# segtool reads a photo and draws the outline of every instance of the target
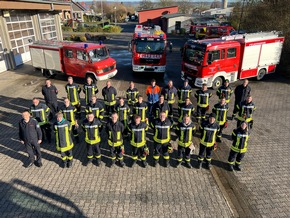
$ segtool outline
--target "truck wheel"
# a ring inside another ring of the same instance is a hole
[[[260,69],[257,76],[257,80],[262,80],[263,78],[266,74],[266,70],[264,69]]]
[[[212,88],[214,89],[218,89],[222,84],[223,81],[221,77],[217,77],[217,79],[216,77],[212,84]]]

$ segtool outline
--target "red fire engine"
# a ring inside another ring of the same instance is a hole
[[[224,36],[230,35],[231,32],[235,30],[232,26],[210,26],[202,25],[198,26],[192,25],[190,29],[190,31],[189,36],[195,39],[203,39],[218,38]]]
[[[90,76],[96,80],[103,80],[108,79],[116,75],[117,71],[116,66],[116,61],[110,57],[107,47],[103,44],[85,43],[81,43],[57,41],[48,40],[46,41],[39,41],[34,43],[30,46],[30,50],[32,65],[36,68],[41,70],[44,76],[52,76],[58,73],[63,73],[70,76],[80,77],[84,78]]]
[[[184,79],[195,80],[194,85],[200,87],[205,83],[210,87],[217,88],[222,85],[223,81],[227,79],[231,82],[234,82],[240,79],[255,77],[260,80],[267,74],[275,72],[276,66],[279,62],[284,41],[284,37],[281,37],[279,32],[261,32],[257,33],[226,36],[219,39],[194,40],[190,40],[186,42],[182,50],[182,63],[181,78]]]
[[[166,34],[161,30],[160,26],[154,26],[154,28],[146,27],[141,25],[136,25],[135,31],[133,35],[133,38],[129,47],[132,52],[132,70],[135,72],[149,72],[164,73],[166,68],[166,47],[167,43],[166,38]]]

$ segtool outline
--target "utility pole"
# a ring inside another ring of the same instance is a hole
[[[116,15],[116,9],[117,9],[115,5],[114,9],[115,15],[115,27],[117,22]]]

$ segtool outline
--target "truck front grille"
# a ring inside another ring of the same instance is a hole
[[[140,60],[140,64],[159,64],[160,60],[161,59],[147,59],[141,58]]]
[[[108,67],[107,67],[103,69],[104,74],[105,73],[108,72],[112,70],[117,66],[113,65]]]
[[[198,72],[198,71],[191,69],[186,66],[185,67],[185,72],[186,72],[191,75],[194,76],[196,76]]]

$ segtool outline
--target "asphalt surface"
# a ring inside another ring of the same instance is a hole
[[[20,112],[31,105],[31,100],[34,96],[42,98],[40,91],[45,79],[27,63],[15,70],[6,72],[0,74],[0,181],[0,211],[1,217],[145,217],[290,217],[289,185],[290,163],[289,159],[290,121],[289,81],[277,74],[267,76],[264,81],[249,80],[253,91],[253,100],[257,106],[257,110],[254,116],[254,126],[249,143],[248,153],[242,163],[242,172],[228,172],[226,166],[229,149],[231,144],[230,137],[231,132],[236,125],[236,121],[230,121],[229,127],[224,131],[223,140],[215,153],[212,169],[188,169],[184,167],[176,168],[176,151],[171,155],[170,168],[165,168],[161,165],[157,168],[152,167],[152,132],[148,132],[148,143],[151,153],[148,159],[149,166],[145,169],[140,166],[130,167],[130,147],[128,141],[125,141],[126,158],[125,158],[126,168],[109,168],[109,148],[106,142],[106,136],[102,134],[102,160],[103,164],[100,168],[93,165],[85,168],[86,156],[85,141],[75,145],[74,150],[74,165],[72,169],[60,169],[60,156],[53,143],[49,144],[45,142],[42,144],[43,168],[34,167],[27,169],[22,166],[28,161],[22,145],[18,142],[18,122],[21,118]],[[131,35],[132,25],[127,25],[124,33],[119,35],[110,35],[110,39],[104,42],[109,46],[111,55],[117,60],[118,73],[112,80],[112,84],[118,91],[118,96],[124,96],[130,80],[135,81],[137,87],[144,96],[146,87],[152,78],[156,77],[158,85],[164,86],[169,79],[173,80],[175,85],[179,86],[182,82],[180,78],[180,67],[181,59],[179,50],[186,38],[178,36],[169,36],[169,40],[173,42],[173,52],[167,54],[168,65],[165,77],[150,74],[134,75],[131,71],[131,55],[127,50]],[[66,96],[64,88],[66,81],[66,76],[58,76],[52,80],[60,92],[58,97],[60,102]],[[196,155],[199,146],[192,158],[191,164],[196,166]],[[217,98],[214,94],[211,100],[210,105],[217,103]],[[105,81],[100,81],[97,86],[101,88],[105,86]],[[83,84],[84,79],[76,79],[76,83]],[[198,138],[194,138],[195,144],[198,145]],[[80,131],[81,139],[84,134]],[[233,106],[231,101],[230,106],[231,110]],[[195,106],[196,101],[192,99]]]

